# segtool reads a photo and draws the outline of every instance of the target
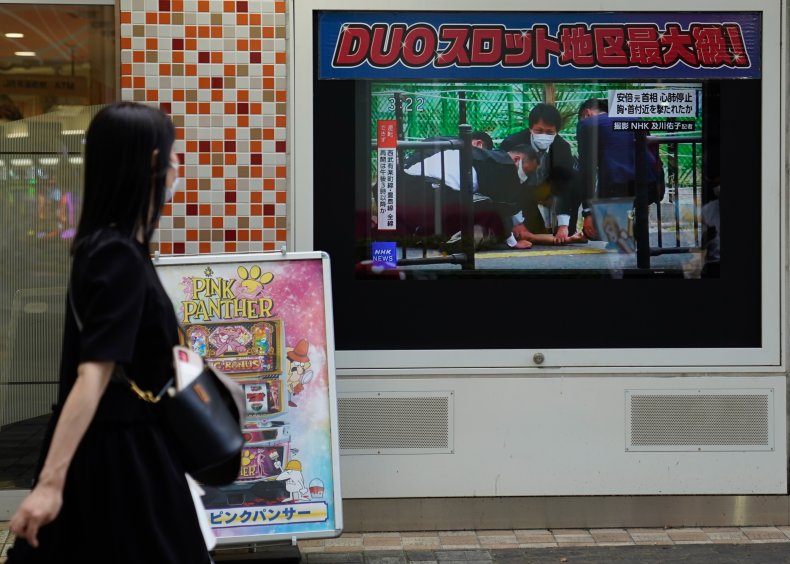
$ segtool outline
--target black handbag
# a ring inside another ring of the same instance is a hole
[[[181,461],[186,472],[199,482],[212,486],[220,486],[232,483],[238,476],[241,465],[241,456],[244,440],[241,430],[241,415],[244,411],[243,390],[236,382],[201,359],[202,370],[192,381],[178,390],[172,377],[158,394],[142,389],[124,373],[123,367],[117,364],[113,378],[126,383],[134,394],[140,399],[157,406],[157,410],[174,439],[175,454]],[[81,332],[83,326],[76,310],[72,294],[69,287],[69,301],[78,328]],[[187,350],[177,345],[174,349],[174,357]]]
[[[213,486],[228,485],[237,479],[241,465],[241,454],[244,443],[240,420],[243,409],[243,392],[241,387],[227,376],[201,359],[202,371],[184,387],[168,386],[166,395],[160,404],[160,410],[175,438],[179,456],[187,472],[201,483]],[[174,356],[185,353],[187,349],[174,346]]]

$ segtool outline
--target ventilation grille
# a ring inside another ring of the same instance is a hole
[[[452,392],[375,392],[338,394],[339,441],[341,454],[428,454],[452,452],[452,424],[453,396]]]
[[[648,392],[640,391],[626,391],[627,429],[626,450],[660,450],[665,451],[702,450],[733,451],[756,450],[773,450],[773,389],[759,390],[712,390]]]

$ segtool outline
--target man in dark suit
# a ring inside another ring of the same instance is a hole
[[[472,147],[472,175],[475,223],[483,227],[487,233],[500,240],[508,236],[513,225],[512,217],[518,213],[523,201],[523,185],[537,168],[537,152],[529,146],[514,146],[510,151],[492,150],[476,145]],[[426,198],[425,188],[441,191],[442,214],[444,229],[451,233],[460,229],[461,196],[460,191],[460,154],[458,150],[447,150],[441,154],[437,152],[428,156],[406,168],[405,182],[399,188],[399,222],[408,226],[408,231],[416,232],[415,224],[420,223],[419,231],[430,232],[433,228],[432,222],[433,214],[429,209],[427,214],[424,206],[433,206],[434,197]]]
[[[403,168],[407,169],[441,151],[441,149],[433,147],[423,149],[413,150],[403,158]],[[492,150],[494,146],[493,140],[487,132],[477,130],[472,132],[471,139],[472,147],[488,150]],[[420,140],[424,142],[457,140],[459,137],[451,136],[432,136]]]
[[[569,238],[575,231],[579,202],[575,180],[574,161],[569,144],[557,133],[562,127],[562,119],[556,107],[545,103],[538,103],[530,112],[528,119],[528,128],[513,134],[504,139],[500,145],[501,150],[507,151],[518,145],[529,145],[537,151],[539,159],[539,166],[534,176],[530,181],[529,189],[524,191],[522,205],[524,221],[521,227],[517,226],[516,231],[528,231],[534,233],[552,232],[550,209],[554,207],[557,225],[554,231],[554,242],[560,244],[569,242]]]
[[[579,158],[579,176],[581,191],[584,221],[583,231],[588,237],[597,238],[591,214],[590,200],[594,198],[635,197],[635,177],[636,141],[634,132],[627,130],[614,130],[612,120],[608,114],[608,101],[601,99],[588,99],[580,105],[578,114],[577,135]],[[661,200],[660,187],[662,183],[663,170],[656,154],[646,147],[645,152],[646,168],[645,172],[648,189],[648,201],[652,203]],[[633,121],[625,118],[619,121]]]
[[[512,146],[507,150],[488,150],[476,145],[472,149],[472,172],[474,219],[476,230],[481,230],[483,239],[506,242],[508,246],[520,249],[528,249],[535,243],[546,245],[584,242],[582,234],[577,232],[563,239],[546,232],[541,219],[534,230],[523,217],[530,217],[530,212],[524,210],[525,206],[532,204],[535,214],[539,213],[533,198],[538,183],[536,177],[539,168],[540,154],[532,145],[520,144]],[[401,193],[416,196],[417,205],[410,206],[399,195],[400,208],[399,223],[408,225],[410,232],[431,232],[433,212],[426,213],[424,205],[433,203],[434,199],[425,197],[426,188],[441,191],[443,225],[448,234],[457,231],[461,224],[460,165],[459,150],[447,150],[444,154],[436,153],[413,164],[404,171],[410,183],[400,187]],[[449,242],[460,239],[460,233],[456,233]]]

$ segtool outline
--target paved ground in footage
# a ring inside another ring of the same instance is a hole
[[[604,272],[613,272],[615,277],[619,277],[618,272],[624,269],[636,269],[636,255],[624,254],[601,240],[560,246],[535,245],[529,250],[510,249],[503,243],[490,245],[475,253],[477,271],[493,270],[534,271],[552,271],[556,273],[564,270]],[[691,195],[684,192],[678,205],[676,222],[675,203],[662,203],[662,228],[659,233],[655,206],[650,206],[650,222],[649,235],[651,248],[669,250],[664,254],[650,257],[650,266],[653,271],[660,270],[675,271],[695,278],[704,258],[700,252],[703,227],[698,216],[699,211],[691,203]],[[419,274],[420,271],[444,270],[461,270],[460,265],[444,264],[426,264],[400,267],[405,271]],[[411,247],[407,251],[407,258],[419,258],[423,256],[423,248]],[[439,249],[427,249],[427,256],[441,256]],[[677,254],[678,248],[685,248],[688,252]],[[398,256],[402,258],[403,249],[399,249]],[[451,252],[461,252],[460,247]],[[695,225],[693,217],[698,217]]]

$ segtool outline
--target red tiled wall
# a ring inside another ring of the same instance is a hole
[[[186,0],[121,0],[121,86],[123,99],[155,104],[171,114],[177,129],[177,149],[183,165],[180,171],[183,188],[165,208],[158,235],[158,247],[163,255],[272,251],[286,243],[287,164],[286,127],[287,74],[286,59],[286,1]]]

